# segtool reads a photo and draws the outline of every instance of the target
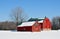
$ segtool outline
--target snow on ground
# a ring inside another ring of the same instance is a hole
[[[51,30],[53,31],[47,31],[35,32],[18,32],[6,31],[0,31],[0,39],[60,39],[60,30],[55,30],[57,31]]]

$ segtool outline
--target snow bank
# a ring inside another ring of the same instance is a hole
[[[52,30],[53,31],[48,31],[36,32],[18,32],[6,31],[0,31],[0,39],[60,39],[60,30],[56,31]]]

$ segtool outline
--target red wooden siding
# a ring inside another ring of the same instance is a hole
[[[41,27],[39,23],[38,22],[37,20],[36,22],[32,27],[32,32],[40,32],[41,31]]]
[[[49,19],[47,18],[45,18],[43,22],[43,29],[51,29],[51,23]]]
[[[20,31],[32,31],[32,26],[26,26],[22,27],[17,27],[17,30]]]

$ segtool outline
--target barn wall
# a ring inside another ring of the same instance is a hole
[[[47,18],[45,18],[43,22],[43,29],[47,29],[46,30],[50,29],[51,31],[51,23],[49,19]]]
[[[32,31],[32,26],[26,26],[24,27],[17,27],[17,31]]]
[[[41,26],[37,21],[32,27],[32,32],[40,32],[41,30]],[[37,24],[37,25],[36,26],[36,24]]]

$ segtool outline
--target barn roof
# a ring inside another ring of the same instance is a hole
[[[40,21],[46,19],[44,18],[31,18],[27,21]]]
[[[27,26],[31,26],[37,21],[33,21],[29,22],[24,22],[20,25],[18,25],[18,27]],[[43,23],[43,20],[39,21],[37,22],[39,23]]]
[[[18,27],[27,26],[31,26],[36,22],[34,21],[32,22],[24,22],[20,25],[18,25]]]

